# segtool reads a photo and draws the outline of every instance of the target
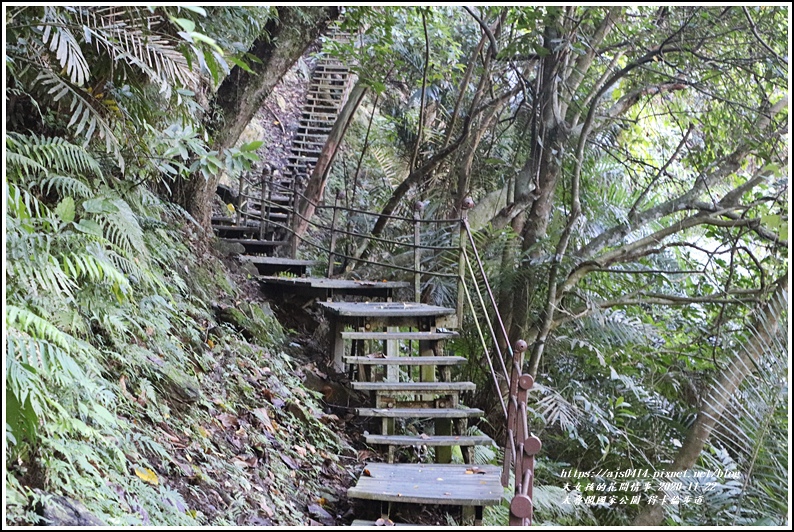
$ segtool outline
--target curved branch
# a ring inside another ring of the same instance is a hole
[[[464,10],[465,10],[477,21],[481,28],[488,38],[491,45],[489,50],[491,57],[495,59],[498,53],[497,44],[496,38],[491,30],[479,16],[471,9],[467,6],[463,6]]]

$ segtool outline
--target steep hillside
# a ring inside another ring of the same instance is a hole
[[[67,180],[48,189],[56,201],[37,198],[46,185],[35,179],[9,186],[7,302],[7,426],[7,524],[35,524],[42,514],[66,525],[92,521],[79,508],[108,524],[178,525],[277,525],[336,524],[347,509],[342,494],[350,476],[344,468],[356,459],[340,433],[337,417],[323,413],[315,393],[302,387],[303,365],[283,351],[288,339],[266,303],[245,298],[256,291],[238,284],[246,274],[232,275],[213,250],[201,250],[199,229],[172,206],[163,203],[141,186],[121,193],[118,184],[79,187],[72,182],[73,191],[60,188]],[[22,152],[36,142],[16,136],[8,152]],[[69,148],[89,163],[91,158],[76,147]]]

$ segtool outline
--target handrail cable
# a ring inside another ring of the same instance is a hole
[[[464,279],[462,285],[473,316],[475,317],[474,321],[479,337],[484,349],[484,351],[496,389],[499,390],[498,380],[489,351],[488,351],[482,329],[476,317],[476,312],[467,286]],[[506,419],[507,417],[507,408],[503,399],[500,393],[497,394]]]
[[[504,376],[506,382],[509,382],[510,378],[504,361],[502,352],[498,344],[497,337],[490,319],[487,319],[487,308],[484,301],[473,270],[467,253],[464,251],[463,255],[476,289],[480,304],[486,316],[486,321],[491,334],[498,357],[501,364]],[[474,314],[475,323],[478,321],[476,314]],[[497,392],[499,392],[499,388],[497,386]],[[500,397],[501,400],[501,394],[497,393]],[[471,312],[474,312],[473,307]],[[505,409],[505,416],[507,413]]]

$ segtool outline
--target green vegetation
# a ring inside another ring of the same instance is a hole
[[[478,204],[468,214],[509,335],[529,343],[525,370],[537,378],[530,396],[530,427],[543,440],[535,484],[536,522],[564,525],[672,525],[787,524],[788,316],[788,6],[479,7],[345,8],[341,27],[355,35],[350,42],[324,44],[358,74],[362,97],[333,164],[311,183],[318,199],[333,205],[333,190],[344,190],[343,206],[380,213],[377,219],[354,212],[340,215],[338,227],[392,241],[363,245],[360,238],[340,237],[336,249],[363,259],[413,260],[398,241],[413,240],[412,226],[393,220],[423,201],[425,218],[457,218],[468,195]],[[259,141],[237,145],[242,130],[284,73],[340,13],[336,8],[11,6],[6,8],[5,255],[6,520],[10,524],[36,524],[38,503],[56,494],[76,499],[108,524],[198,525],[307,524],[307,505],[319,504],[329,479],[346,475],[338,462],[346,450],[333,417],[322,414],[317,396],[301,388],[301,370],[282,350],[287,336],[263,303],[243,300],[245,292],[211,249],[211,199],[221,174],[247,173],[266,146]],[[704,495],[699,505],[601,504],[565,505],[576,484],[567,473],[630,470],[689,475],[701,488],[670,488],[666,494]],[[449,348],[471,360],[460,376],[477,382],[475,405],[489,412],[478,428],[502,442],[504,422],[469,314]],[[454,277],[422,280],[427,301],[454,306],[457,282]],[[425,253],[424,268],[457,275],[456,252]],[[442,224],[422,235],[423,242],[448,247],[459,228]],[[380,280],[387,274],[337,256],[341,270]],[[488,509],[487,520],[504,522],[506,508]],[[474,311],[481,321],[494,314],[489,306]]]

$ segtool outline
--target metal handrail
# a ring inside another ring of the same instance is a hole
[[[506,427],[505,457],[501,481],[504,488],[509,485],[511,466],[514,473],[514,495],[510,503],[509,526],[527,526],[532,524],[533,505],[534,457],[541,449],[541,442],[536,436],[530,435],[527,418],[527,392],[534,384],[534,379],[531,375],[523,373],[523,360],[527,345],[523,340],[517,340],[514,350],[510,345],[509,339],[475,242],[466,211],[474,206],[474,202],[467,197],[463,203],[461,222],[461,234],[465,232],[478,266],[479,271],[492,305],[494,318],[498,323],[509,353],[512,358],[512,367],[509,377],[497,336],[491,321],[487,320],[490,333],[502,366],[503,375],[509,383],[509,392],[507,406],[502,397],[497,375],[472,301],[463,276],[468,272],[477,289],[477,293],[482,310],[487,314],[487,309],[478,284],[474,269],[461,242],[461,284],[468,300],[505,417]],[[467,268],[462,268],[464,260]]]

